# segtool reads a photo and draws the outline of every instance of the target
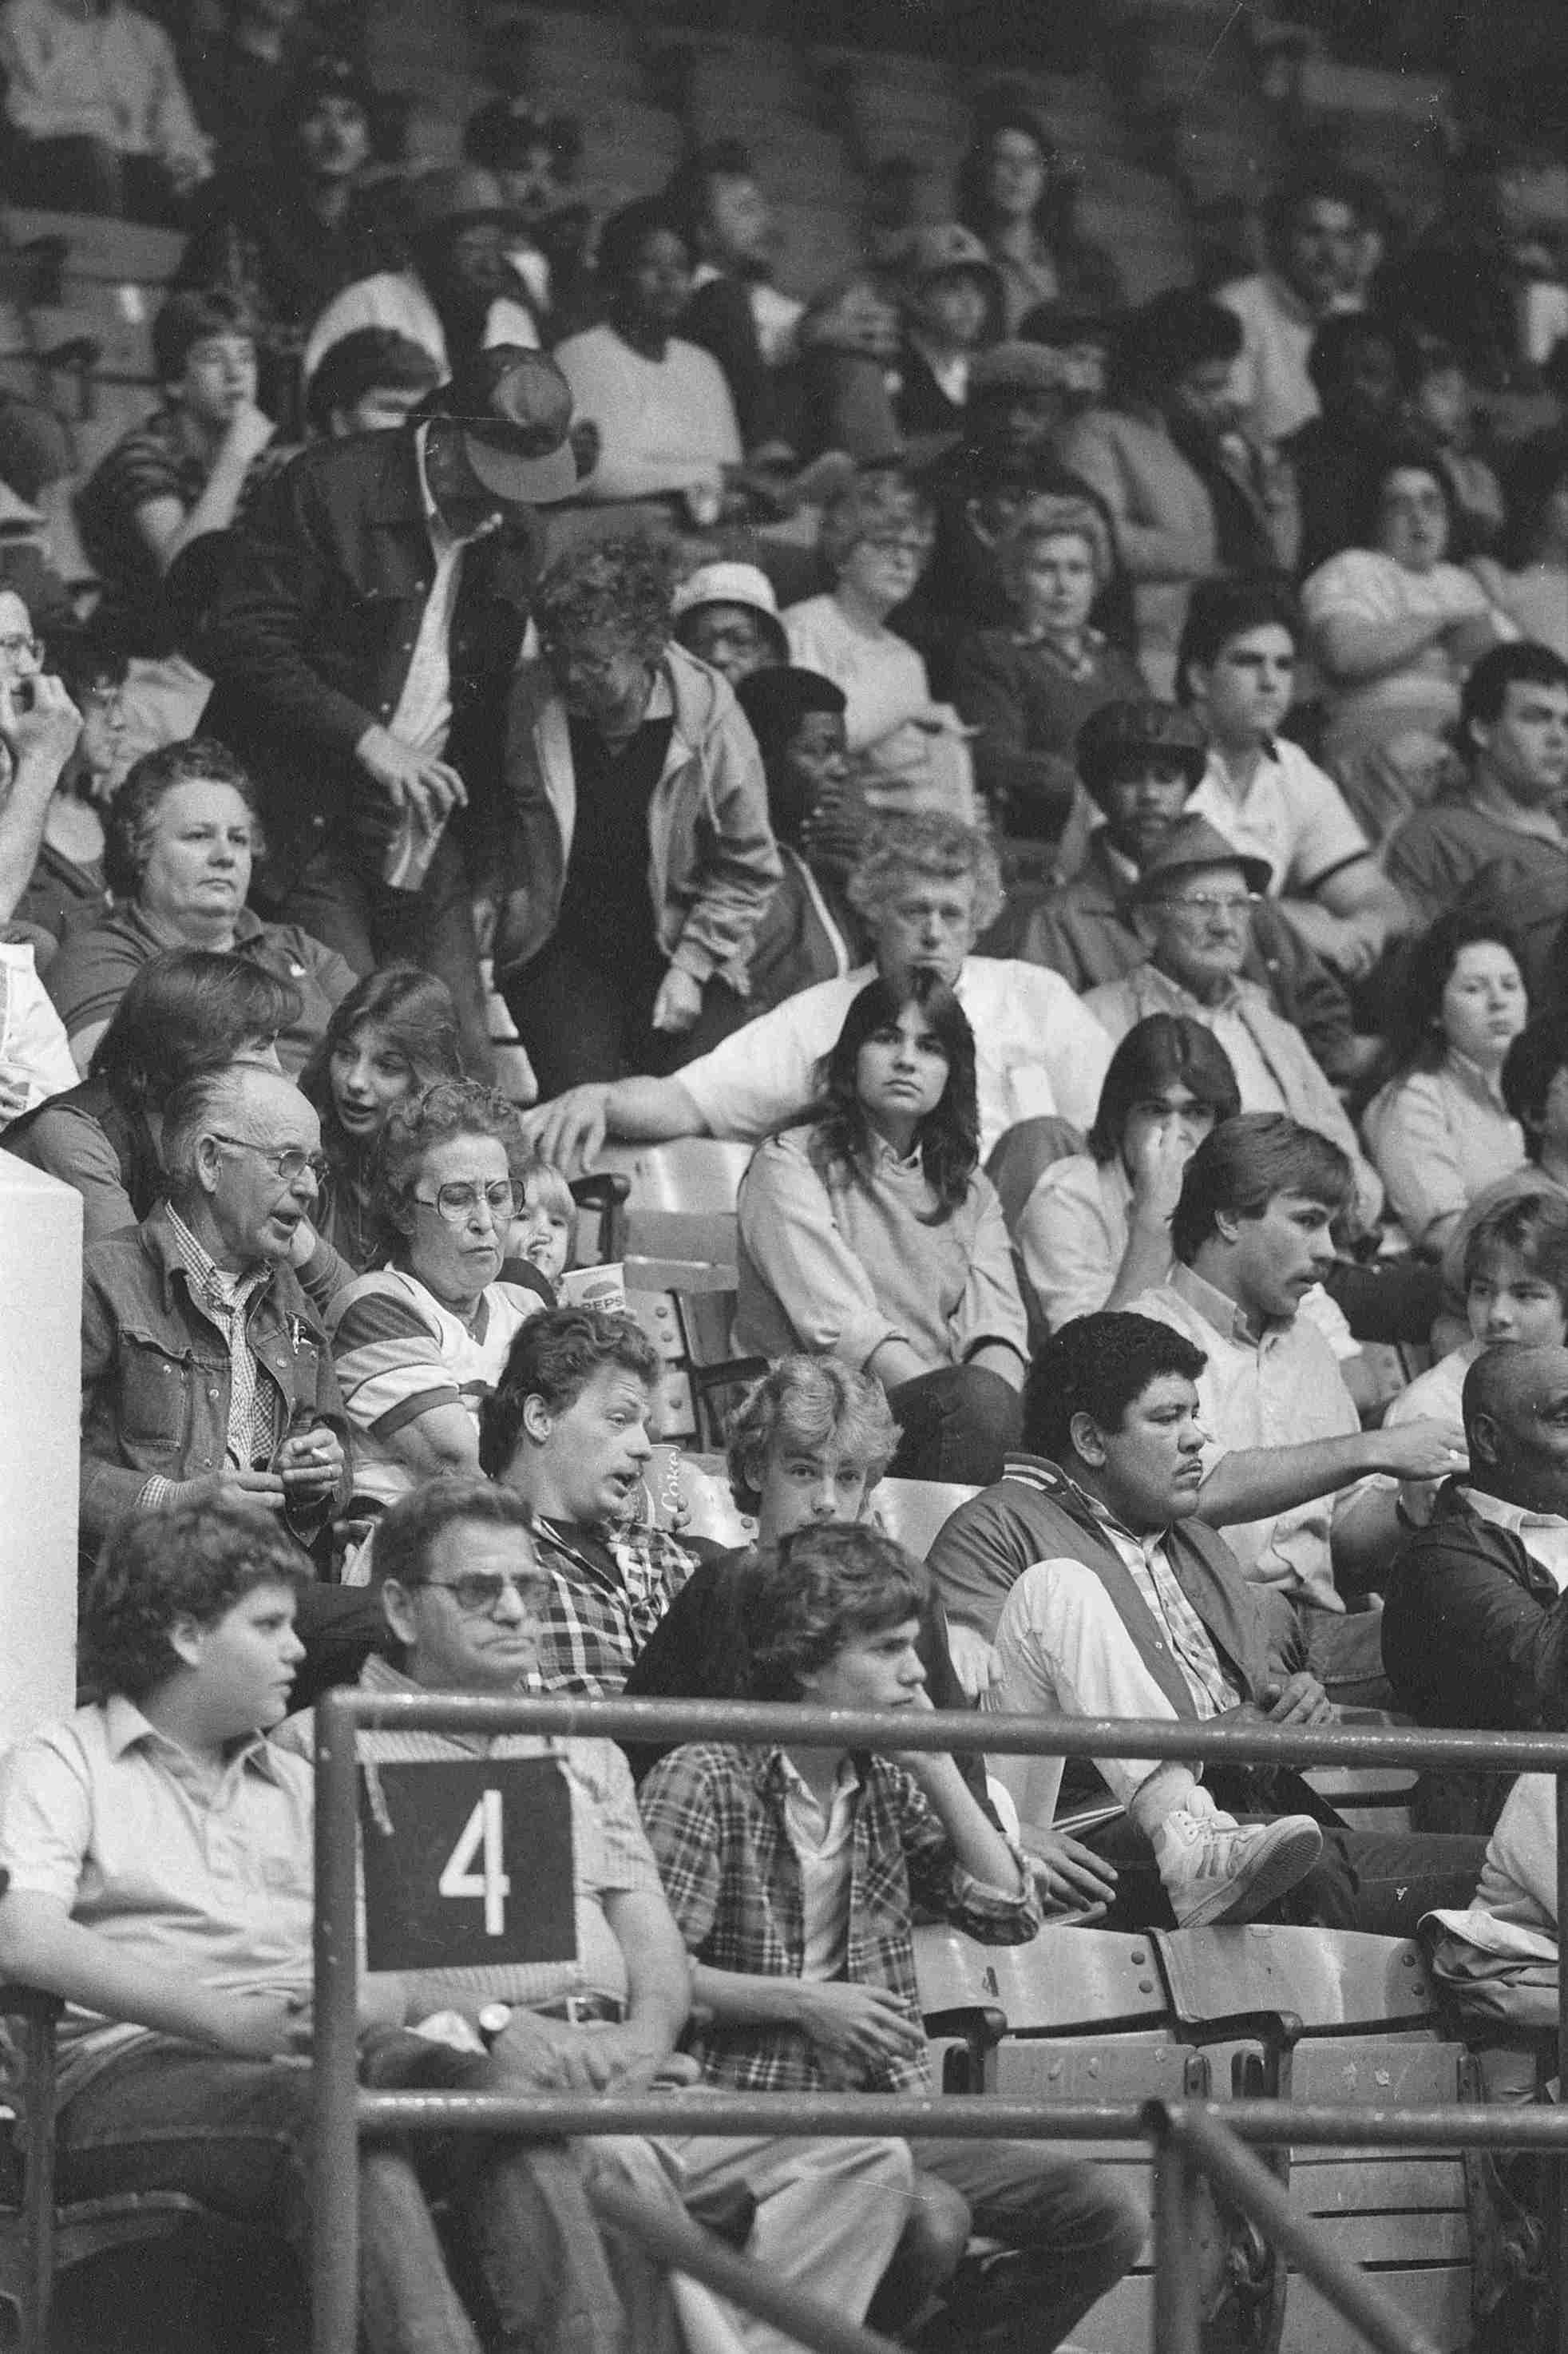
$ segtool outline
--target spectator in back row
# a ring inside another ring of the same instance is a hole
[[[122,778],[126,659],[88,632],[58,633],[29,661],[49,663],[80,717],[80,729],[48,808],[42,840],[31,878],[16,909],[16,920],[37,927],[56,944],[70,928],[102,917],[108,907],[103,864],[104,819],[111,794]],[[9,610],[9,600],[0,596],[0,617]]]
[[[972,811],[972,770],[954,712],[934,701],[924,660],[889,624],[890,616],[910,597],[931,557],[935,534],[931,505],[920,486],[899,467],[864,467],[824,507],[820,543],[823,561],[836,577],[833,590],[789,607],[782,619],[792,663],[833,679],[845,692],[847,748],[864,766],[863,791],[871,809],[887,813],[934,811],[965,820]]]
[[[196,120],[167,33],[154,18],[119,0],[90,0],[79,8],[54,0],[7,0],[0,16],[0,71],[4,74],[7,179],[13,194],[30,204],[167,221],[176,217],[211,169],[210,148]]]
[[[789,371],[796,357],[796,336],[805,306],[770,282],[778,229],[749,152],[739,139],[720,139],[698,149],[665,190],[667,199],[682,217],[695,260],[692,297],[683,323],[688,339],[707,350],[722,368],[735,405],[744,446],[750,455],[788,454],[800,439],[789,394]]]
[[[955,432],[963,425],[972,358],[986,345],[999,340],[1001,323],[1001,282],[981,241],[955,222],[915,230],[905,256],[903,296],[905,327],[893,412],[906,442],[920,443],[921,438]]]
[[[902,992],[916,971],[932,971],[955,991],[974,1033],[981,1161],[1011,1133],[1023,1158],[1044,1130],[1047,1158],[1060,1149],[1062,1122],[1090,1126],[1110,1052],[1109,1040],[1059,975],[1033,965],[972,955],[975,941],[1001,910],[1001,890],[995,851],[980,832],[934,816],[889,822],[873,833],[851,878],[849,896],[872,932],[877,973]],[[525,1124],[543,1156],[568,1170],[582,1162],[591,1167],[606,1137],[647,1141],[698,1133],[758,1139],[805,1116],[813,1102],[815,1072],[874,969],[863,966],[787,1001],[669,1079],[629,1079],[611,1088],[583,1087],[528,1115]]]
[[[1318,325],[1305,366],[1317,405],[1316,412],[1280,445],[1294,479],[1299,529],[1297,570],[1308,578],[1332,556],[1354,544],[1365,497],[1365,477],[1380,458],[1396,420],[1402,391],[1394,329],[1373,313],[1331,313]]]
[[[1124,323],[1117,337],[1107,407],[1086,412],[1070,428],[1062,444],[1062,460],[1093,487],[1110,510],[1119,556],[1133,583],[1140,666],[1152,692],[1169,694],[1176,679],[1178,650],[1192,585],[1214,572],[1220,557],[1214,504],[1202,478],[1178,446],[1171,426],[1182,404],[1228,397],[1232,370],[1241,347],[1241,328],[1232,313],[1195,292],[1179,291],[1151,298]]]
[[[1234,389],[1254,440],[1264,446],[1282,442],[1319,414],[1319,398],[1308,365],[1317,328],[1327,319],[1359,308],[1355,292],[1362,224],[1359,189],[1350,175],[1315,164],[1290,177],[1275,191],[1267,207],[1266,228],[1269,265],[1256,276],[1229,281],[1219,289],[1217,299],[1235,313],[1244,330]]]
[[[600,231],[597,268],[607,313],[604,323],[566,339],[556,355],[572,392],[577,418],[596,428],[598,455],[583,483],[583,496],[599,502],[685,497],[705,524],[718,518],[727,469],[739,465],[743,453],[739,424],[724,373],[710,353],[677,334],[692,294],[694,250],[681,218],[661,200],[641,200],[614,212]]]
[[[590,306],[585,250],[590,221],[587,206],[573,197],[573,184],[582,154],[581,127],[571,114],[542,115],[523,94],[515,92],[482,105],[464,127],[463,158],[493,173],[512,219],[505,249],[510,266],[524,287],[535,318],[557,340]]]
[[[1066,822],[1076,790],[1072,759],[1081,729],[1093,713],[1113,699],[1139,695],[1142,681],[1133,661],[1090,626],[1090,611],[1112,578],[1113,561],[1109,533],[1097,508],[1088,500],[1037,495],[1021,508],[997,549],[1013,610],[1012,627],[971,631],[959,645],[954,678],[954,699],[965,722],[980,731],[975,747],[976,781],[994,819],[1010,837],[1054,843]]]
[[[1178,698],[1191,705],[1209,737],[1209,763],[1186,814],[1203,818],[1241,854],[1253,855],[1269,867],[1268,891],[1302,939],[1335,971],[1353,980],[1370,971],[1391,938],[1409,928],[1409,910],[1375,864],[1372,849],[1330,777],[1279,731],[1293,701],[1300,624],[1293,599],[1282,581],[1256,576],[1200,584],[1192,597],[1179,653]]]
[[[493,945],[495,966],[543,1093],[679,1063],[742,1017],[751,946],[780,871],[757,747],[726,681],[672,641],[668,557],[651,539],[628,537],[582,546],[557,558],[540,582],[532,607],[541,651],[520,667],[510,695],[508,779],[514,884],[503,903]]]
[[[48,983],[83,1074],[132,974],[165,948],[198,948],[239,955],[297,990],[302,1010],[280,1040],[281,1058],[290,1073],[297,1072],[323,1033],[332,1007],[352,989],[355,975],[344,960],[296,926],[263,923],[246,905],[259,824],[254,796],[247,776],[222,744],[199,737],[147,756],[137,765],[111,803],[106,832],[104,873],[116,904],[101,924],[73,932],[49,966]]]
[[[397,269],[405,259],[400,239],[366,188],[372,92],[358,64],[349,56],[328,51],[301,65],[271,124],[266,160],[241,166],[231,157],[203,198],[197,228],[182,258],[176,285],[193,290],[224,288],[255,321],[262,339],[263,387],[273,414],[292,415],[294,356],[318,314],[345,286],[379,271]]]
[[[438,167],[406,184],[401,224],[408,259],[401,269],[391,266],[400,253],[383,260],[380,267],[345,285],[315,314],[301,361],[307,389],[323,357],[343,336],[364,327],[391,327],[429,352],[443,380],[469,366],[484,348],[536,348],[541,338],[524,285],[510,265],[506,247],[517,226],[494,175],[473,164]]]
[[[734,689],[759,669],[789,663],[789,651],[772,583],[758,566],[722,561],[702,565],[679,584],[671,601],[674,638],[690,652],[721,672]]]
[[[955,210],[961,225],[983,242],[1001,285],[1003,334],[1020,334],[1025,315],[1041,304],[1056,303],[1108,313],[1120,310],[1126,298],[1113,257],[1082,235],[1075,222],[1076,180],[1059,154],[1047,125],[1024,90],[1004,87],[986,94],[978,105],[970,144],[958,169]]]
[[[1477,557],[1473,567],[1490,600],[1515,622],[1526,641],[1545,645],[1561,657],[1568,660],[1568,436],[1556,432],[1539,438],[1515,454],[1507,476],[1508,523],[1504,538],[1493,555]]]
[[[1208,765],[1205,733],[1192,712],[1142,698],[1107,704],[1086,723],[1076,741],[1077,775],[1104,822],[1091,831],[1082,864],[1026,917],[1017,953],[1060,971],[1081,994],[1117,980],[1145,961],[1148,949],[1138,927],[1136,901],[1140,873],[1186,811]],[[1266,990],[1275,1013],[1299,1029],[1317,1063],[1337,1083],[1352,1076],[1363,1059],[1344,988],[1287,920],[1279,902],[1264,896],[1253,907],[1242,973]]]
[[[817,1076],[818,1116],[810,1125],[781,1131],[759,1145],[738,1191],[738,1341],[768,1359],[805,1347],[879,1378],[903,1432],[895,1465],[900,1476],[967,1482],[992,1478],[1017,1435],[1017,1395],[1027,1363],[1025,1323],[999,1198],[980,1169],[972,1031],[948,985],[927,974],[902,986],[874,980],[855,998]]]

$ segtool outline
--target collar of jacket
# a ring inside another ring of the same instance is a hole
[[[296,463],[315,465],[324,504],[342,513],[344,527],[360,542],[347,562],[357,590],[367,600],[417,598],[429,589],[434,564],[418,470],[415,428],[366,435],[306,451]],[[493,534],[474,545],[465,560],[465,585],[472,573],[483,578],[491,596],[522,610],[527,606],[537,568],[539,533],[533,511],[517,511]]]
[[[168,1204],[161,1199],[139,1225],[143,1247],[159,1272],[163,1301],[166,1310],[173,1310],[175,1279],[194,1300],[196,1296],[187,1267],[170,1228]],[[281,1266],[273,1263],[269,1280],[256,1295],[257,1302],[274,1295]]]

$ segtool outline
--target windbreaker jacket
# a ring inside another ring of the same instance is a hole
[[[1518,1535],[1471,1511],[1464,1486],[1449,1480],[1440,1491],[1430,1521],[1406,1545],[1385,1585],[1382,1637],[1384,1667],[1401,1707],[1428,1725],[1546,1731],[1568,1726],[1568,1599]]]
[[[726,679],[672,642],[664,650],[661,666],[673,703],[673,723],[665,761],[650,805],[648,883],[656,938],[664,955],[703,985],[715,975],[743,997],[749,993],[748,958],[758,928],[783,870],[768,821],[765,776],[754,737]],[[576,785],[567,709],[544,663],[528,660],[520,667],[510,702],[506,754],[508,870],[514,881],[502,906],[494,949],[497,972],[513,974],[545,948],[557,923],[576,823]]]

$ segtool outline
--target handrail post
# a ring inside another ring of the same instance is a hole
[[[1558,1770],[1555,1780],[1556,1875],[1556,1913],[1560,1947],[1557,2063],[1560,2087],[1568,2093],[1568,1971],[1562,1967],[1561,1944],[1564,1924],[1568,1922],[1568,1772]],[[1553,2257],[1557,2354],[1568,2354],[1568,2158],[1559,2158],[1553,2168],[1556,2210]]]
[[[314,1829],[315,1880],[311,2266],[313,2354],[354,2354],[357,2343],[359,2186],[356,1955],[355,1722],[351,1706],[335,1692],[327,1692],[315,1708],[316,1794]]]
[[[1154,2238],[1155,2267],[1152,2308],[1152,2354],[1201,2354],[1200,2277],[1198,2264],[1199,2231],[1195,2200],[1198,2177],[1189,2149],[1174,2127],[1172,2113],[1163,2102],[1154,2102],[1143,2113],[1154,2142]]]

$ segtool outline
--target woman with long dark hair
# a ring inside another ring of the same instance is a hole
[[[1439,1255],[1477,1195],[1520,1168],[1526,1159],[1524,1132],[1505,1102],[1500,1077],[1510,1045],[1525,1027],[1530,1002],[1518,949],[1504,928],[1485,914],[1455,910],[1441,917],[1409,948],[1374,1078],[1384,1078],[1361,1117],[1369,1154],[1383,1179],[1391,1207],[1418,1249]]]
[[[1014,335],[1026,313],[1042,303],[1056,302],[1101,313],[1119,311],[1126,298],[1118,269],[1109,253],[1083,236],[1076,224],[1076,179],[1065,168],[1048,127],[1024,94],[1003,90],[991,94],[978,111],[971,143],[959,167],[955,189],[957,219],[984,242],[1001,282],[1005,310],[1005,334]]]
[[[1041,1176],[1017,1220],[1016,1241],[1027,1293],[1044,1328],[1054,1331],[1079,1315],[1127,1306],[1146,1289],[1168,1280],[1172,1262],[1170,1225],[1187,1161],[1208,1132],[1241,1110],[1238,1084],[1225,1049],[1206,1025],[1182,1014],[1154,1013],[1139,1022],[1118,1044],[1108,1068],[1086,1150],[1053,1162]]]
[[[742,1346],[774,1359],[796,1350],[832,1357],[882,1380],[903,1434],[893,1469],[901,1476],[984,1483],[995,1478],[1019,1428],[1019,1393],[1026,1363],[1026,1327],[1000,1202],[980,1168],[973,1035],[962,1009],[946,983],[922,975],[904,992],[877,979],[853,999],[839,1038],[820,1066],[817,1118],[760,1144],[739,1190],[739,1337]]]
[[[377,1263],[379,1235],[372,1208],[374,1151],[391,1108],[440,1080],[463,1077],[460,1026],[451,995],[440,979],[411,964],[391,964],[365,978],[334,1011],[321,1042],[301,1076],[301,1086],[321,1116],[323,1147],[332,1165],[332,1175],[317,1210],[316,1225],[357,1274]]]

